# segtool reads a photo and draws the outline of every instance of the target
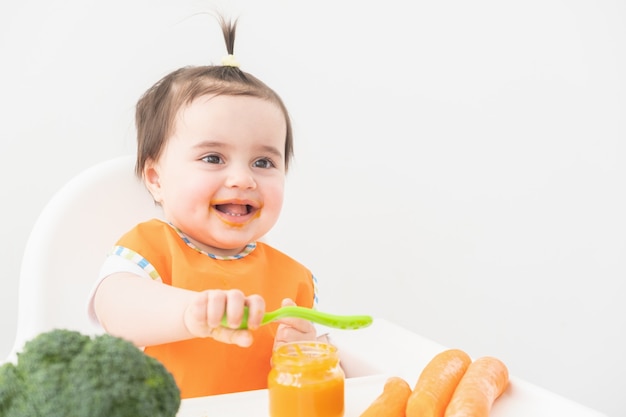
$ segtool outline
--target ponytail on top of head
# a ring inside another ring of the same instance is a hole
[[[234,52],[235,38],[238,19],[233,20],[227,19],[223,15],[218,15],[217,17],[221,27],[227,51],[227,55],[223,57],[221,62],[222,66],[229,68],[239,68],[239,63],[235,57]]]
[[[221,27],[225,42],[228,55],[234,55],[234,51],[235,37],[238,19],[233,20],[227,19],[223,15],[218,15],[218,19]]]

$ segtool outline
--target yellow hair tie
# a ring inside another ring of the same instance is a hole
[[[223,66],[235,67],[239,67],[239,63],[234,56],[235,55],[230,54],[224,57],[223,57],[221,62]]]

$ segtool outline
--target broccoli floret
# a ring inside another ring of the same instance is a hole
[[[27,342],[18,356],[18,360],[16,368],[18,385],[13,388],[17,395],[13,399],[8,417],[31,416],[62,417],[67,415],[59,403],[63,404],[61,393],[64,388],[72,386],[71,376],[67,369],[73,358],[90,342],[90,338],[77,332],[65,330],[58,330],[42,334]]]
[[[56,329],[39,335],[25,344],[21,352],[17,354],[17,364],[8,363],[0,367],[0,416],[11,417],[175,417],[180,405],[180,392],[172,376],[161,363],[145,354],[128,341],[107,334],[90,337],[75,331]]]
[[[18,387],[20,383],[16,368],[13,363],[6,363],[0,367],[0,416],[5,416],[12,405],[14,399],[17,395]]]

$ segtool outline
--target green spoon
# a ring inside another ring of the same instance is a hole
[[[369,326],[373,321],[372,316],[362,315],[335,315],[318,311],[308,308],[296,306],[286,306],[270,312],[266,312],[262,320],[261,326],[277,319],[289,317],[305,319],[328,327],[343,329],[359,329]],[[248,309],[246,306],[244,310],[244,315],[241,323],[238,329],[247,329]],[[224,316],[221,323],[223,327],[228,327],[226,315]]]

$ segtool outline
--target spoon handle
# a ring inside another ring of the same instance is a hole
[[[286,306],[265,314],[262,323],[264,324],[279,318],[291,317],[304,319],[329,327],[343,329],[359,329],[370,325],[373,321],[372,317],[364,315],[352,315],[348,316],[342,315],[336,315],[323,312],[308,308],[296,306]]]
[[[336,315],[323,312],[308,308],[296,306],[286,306],[270,312],[266,312],[262,320],[262,325],[266,324],[277,319],[289,317],[305,319],[328,327],[343,329],[357,329],[369,326],[373,321],[372,317],[367,315]],[[248,309],[249,308],[245,307],[242,321],[238,329],[247,329]],[[221,323],[223,327],[228,327],[226,316],[224,316]]]

